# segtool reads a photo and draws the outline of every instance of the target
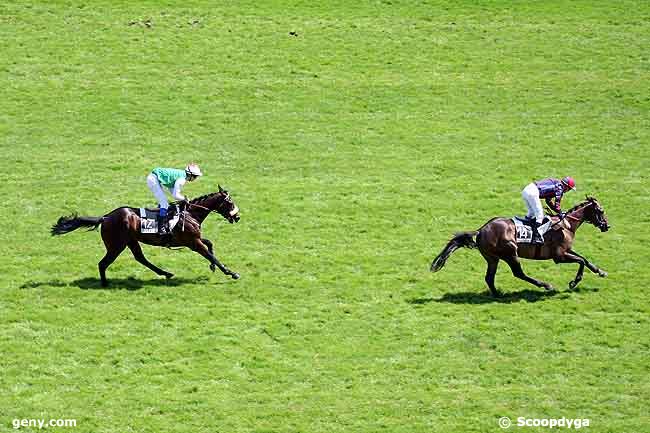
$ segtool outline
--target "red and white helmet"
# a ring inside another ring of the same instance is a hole
[[[576,190],[574,178],[567,176],[562,179],[562,183],[570,188],[570,189],[575,191]]]
[[[202,173],[198,165],[194,163],[191,163],[186,166],[185,171],[187,175],[192,175],[198,177],[198,176],[202,176]]]

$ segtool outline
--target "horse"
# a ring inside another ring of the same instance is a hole
[[[138,208],[128,207],[120,207],[101,217],[81,217],[76,214],[60,217],[50,230],[53,236],[71,232],[81,227],[89,227],[88,231],[95,230],[101,225],[101,236],[107,252],[98,264],[102,287],[107,287],[106,270],[123,251],[127,246],[137,261],[159,275],[172,278],[173,274],[157,267],[148,261],[141,250],[140,242],[155,246],[170,247],[186,247],[198,253],[210,262],[210,269],[214,272],[216,267],[234,279],[239,279],[240,275],[224,266],[214,254],[212,241],[201,237],[201,224],[211,212],[218,213],[232,224],[240,220],[239,209],[228,192],[219,185],[219,191],[201,196],[188,202],[181,202],[182,208],[179,222],[174,228],[170,235],[162,236],[156,233],[141,233],[141,220]]]
[[[485,280],[493,296],[499,297],[500,293],[494,283],[498,264],[501,259],[508,264],[514,276],[527,282],[550,291],[555,289],[548,283],[529,277],[522,269],[519,258],[538,260],[552,259],[556,264],[565,263],[578,263],[579,268],[575,277],[569,284],[570,289],[574,289],[582,279],[585,266],[592,272],[604,278],[608,274],[572,249],[576,232],[583,222],[591,223],[602,232],[607,232],[610,228],[604,209],[595,198],[586,196],[586,200],[568,210],[563,216],[551,215],[552,227],[544,236],[544,243],[540,245],[517,243],[515,225],[512,219],[497,217],[490,220],[477,230],[457,233],[447,244],[441,252],[433,261],[430,268],[432,272],[437,272],[443,267],[451,254],[458,249],[464,247],[478,249],[487,263]]]

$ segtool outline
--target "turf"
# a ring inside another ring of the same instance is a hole
[[[0,147],[5,199],[0,222],[0,431],[13,431],[13,419],[77,419],[76,432],[495,432],[499,418],[590,418],[589,432],[642,432],[650,423],[648,284],[650,113],[649,83],[650,5],[645,1],[451,2],[182,2],[56,2],[4,2],[0,7]],[[490,218],[524,213],[520,190],[534,178],[574,175],[580,193],[565,196],[566,207],[590,193],[602,202],[614,229],[604,235],[591,226],[580,228],[575,248],[610,273],[606,280],[589,273],[576,290],[566,288],[577,266],[526,261],[523,269],[561,289],[549,294],[515,279],[503,265],[496,276],[504,299],[491,299],[483,282],[484,262],[476,251],[460,250],[437,275],[428,272],[429,263],[455,231],[475,229]],[[65,213],[99,216],[119,206],[152,204],[144,176],[157,165],[181,167],[191,160],[198,162],[206,175],[184,190],[193,197],[227,186],[243,213],[236,226],[212,216],[204,224],[204,236],[214,241],[219,259],[243,276],[238,282],[209,271],[207,262],[193,252],[144,248],[148,259],[177,276],[163,281],[125,253],[108,269],[109,289],[100,289],[96,265],[105,250],[96,232],[50,237],[49,226]]]

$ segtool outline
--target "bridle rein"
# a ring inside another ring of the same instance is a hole
[[[581,219],[570,214],[578,210],[580,210],[594,204],[594,202],[592,201],[588,201],[578,205],[573,208],[569,209],[566,213],[564,213],[560,219],[551,226],[551,227],[555,227],[556,225],[560,224],[566,219],[571,219],[577,221],[581,221]]]
[[[215,213],[224,216],[220,211],[224,204],[228,203],[227,196],[226,196],[217,207],[216,209],[211,209],[207,207],[190,202],[186,202],[185,209],[189,207],[194,207],[206,210],[210,213]],[[227,213],[229,217],[233,217],[235,215],[239,212],[239,208],[234,204],[234,209]]]

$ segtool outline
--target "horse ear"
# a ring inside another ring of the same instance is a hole
[[[218,184],[219,192],[223,192],[225,190],[220,186],[222,185]]]

